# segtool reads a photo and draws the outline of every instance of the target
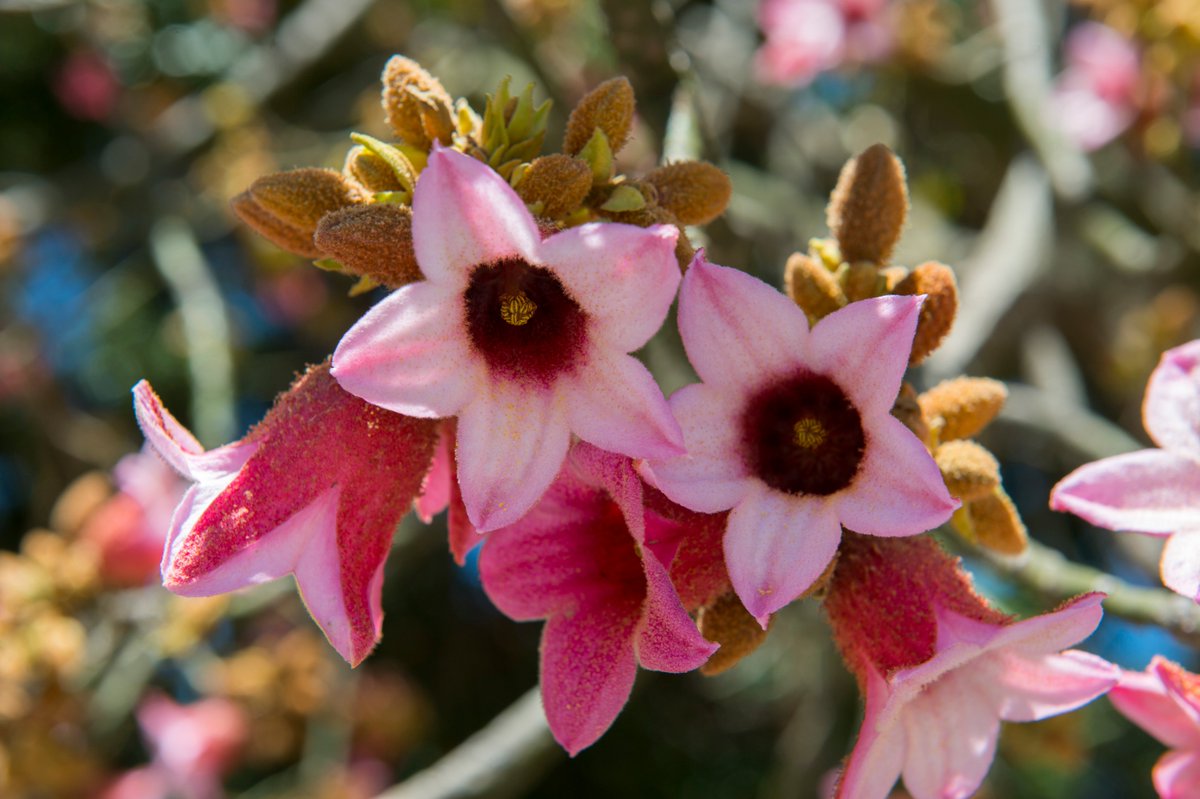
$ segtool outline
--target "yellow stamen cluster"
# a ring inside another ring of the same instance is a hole
[[[826,430],[819,420],[811,417],[806,417],[796,422],[793,428],[793,440],[800,447],[806,449],[814,449],[820,446],[825,440],[827,436]]]
[[[537,305],[521,290],[511,293],[507,293],[501,296],[500,311],[503,321],[514,326],[523,326],[531,320],[537,309]]]

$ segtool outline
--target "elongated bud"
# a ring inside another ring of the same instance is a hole
[[[382,104],[387,122],[399,138],[411,145],[428,150],[434,141],[450,145],[455,127],[454,102],[438,80],[413,60],[397,55],[389,59],[382,76],[383,85]]]
[[[1002,488],[997,487],[992,493],[982,498],[967,503],[965,507],[969,517],[975,543],[985,548],[1003,555],[1019,555],[1027,549],[1028,543],[1027,531],[1014,505]]]
[[[858,261],[846,264],[841,274],[841,285],[848,302],[854,302],[878,296],[882,283],[879,271],[873,263],[866,261]]]
[[[625,77],[617,77],[604,82],[583,97],[576,106],[569,117],[562,150],[569,155],[576,155],[588,144],[597,128],[606,135],[608,145],[613,153],[618,152],[626,142],[631,131],[635,107],[635,99],[632,86]]]
[[[903,165],[890,149],[877,143],[846,163],[842,170],[827,209],[827,222],[830,230],[838,240],[843,257],[847,262],[870,261],[878,265],[886,264],[900,236],[908,211],[908,196]]]
[[[896,288],[895,293],[905,295],[925,294],[926,298],[921,310],[909,363],[914,366],[922,361],[938,347],[951,328],[956,315],[958,298],[956,283],[953,272],[948,266],[935,262],[926,262],[913,270]]]
[[[411,211],[408,207],[392,204],[379,203],[346,208],[328,215],[318,225],[314,240],[318,248],[325,254],[337,260],[352,274],[370,278],[378,284],[394,288],[422,279],[413,248]]]
[[[313,241],[313,231],[290,225],[270,213],[256,202],[248,191],[235,196],[230,203],[232,209],[243,222],[277,246],[291,253],[307,258],[319,258],[322,254]]]
[[[699,670],[706,676],[715,676],[733,667],[742,659],[756,650],[766,639],[768,633],[746,610],[737,595],[730,591],[701,609],[697,621],[700,632],[707,640],[720,644],[719,648]]]
[[[966,438],[976,435],[994,419],[1002,408],[1007,397],[1007,390],[1002,382],[987,378],[958,377],[941,383],[921,395],[919,399],[921,408],[927,419],[939,426],[939,438],[943,441]]]
[[[785,269],[784,283],[785,291],[805,313],[811,324],[846,305],[847,299],[833,274],[821,263],[802,253],[796,253],[789,257]]]
[[[643,179],[656,188],[658,197],[658,204],[672,212],[682,225],[701,225],[709,223],[724,212],[732,193],[732,183],[723,171],[709,163],[696,161],[686,161],[658,167]]]
[[[366,190],[373,193],[402,191],[406,188],[391,166],[382,158],[360,145],[354,147],[348,152],[343,172]]]
[[[547,219],[558,219],[579,208],[592,188],[592,173],[588,163],[578,158],[561,154],[554,154],[535,159],[524,174],[516,188],[518,194],[524,201],[535,209],[535,214]]]
[[[325,214],[366,201],[362,191],[339,172],[330,169],[303,168],[260,177],[250,185],[249,194],[262,209],[286,224],[307,232],[311,236],[320,220]]]
[[[955,440],[942,443],[933,453],[948,490],[956,498],[966,501],[974,501],[992,494],[1000,485],[999,465],[992,454],[976,442],[968,440]]]

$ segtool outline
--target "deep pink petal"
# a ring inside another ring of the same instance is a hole
[[[852,303],[824,317],[812,329],[807,345],[810,367],[816,372],[834,378],[862,414],[887,413],[891,408],[906,370],[923,298],[914,296],[889,295]]]
[[[1124,716],[1168,747],[1200,750],[1200,724],[1167,691],[1162,681],[1154,672],[1152,664],[1148,672],[1124,672],[1118,685],[1111,689],[1107,696],[1116,709]]]
[[[830,497],[836,502],[836,513],[844,526],[858,533],[881,536],[905,536],[918,534],[934,528],[946,521],[960,504],[948,492],[937,465],[918,438],[896,418],[886,414],[868,421],[866,450],[859,472],[850,487]]]
[[[866,709],[859,735],[838,783],[835,799],[887,799],[900,775],[906,752],[905,731],[893,718],[885,725],[881,724],[891,696],[885,682],[876,674],[871,674],[866,689]]]
[[[731,511],[724,541],[724,553],[733,587],[746,608],[765,628],[770,615],[789,603],[810,587],[830,563],[841,539],[841,529],[831,503],[823,498],[791,496],[759,484]]]
[[[1200,532],[1192,531],[1174,533],[1167,540],[1162,553],[1160,566],[1161,576],[1164,585],[1174,591],[1195,601],[1200,602]]]
[[[598,337],[622,353],[632,352],[645,344],[662,325],[679,286],[680,274],[674,251],[679,229],[668,225],[658,225],[648,228],[616,223],[590,223],[557,233],[543,241],[537,254],[542,263],[555,272],[568,292],[589,316],[589,336]]]
[[[454,441],[454,434],[449,424],[443,424],[439,430],[438,442],[434,454],[433,460],[423,482],[420,495],[414,504],[414,510],[421,521],[428,524],[433,517],[448,507],[451,497],[451,487],[454,481],[453,453]]]
[[[438,418],[455,415],[482,389],[484,371],[483,362],[472,350],[467,337],[461,297],[428,280],[403,286],[375,305],[343,336],[334,353],[332,374],[345,390],[377,406],[419,418]]]
[[[1056,485],[1051,494],[1050,505],[1053,509],[1071,512],[1096,525],[1109,529],[1165,534],[1184,529],[1200,529],[1200,463],[1177,453],[1161,450],[1143,450],[1107,458],[1085,465],[1072,472]]]
[[[652,670],[677,673],[690,671],[700,667],[720,647],[702,637],[695,623],[682,604],[665,567],[647,546],[643,550],[647,590],[642,625],[637,633],[636,646],[638,660],[642,667]]]
[[[1200,339],[1167,351],[1148,381],[1143,410],[1143,418],[1146,430],[1160,447],[1189,454],[1195,458],[1200,458]]]
[[[1200,753],[1193,751],[1171,751],[1164,754],[1156,764],[1152,772],[1153,784],[1161,799],[1193,799],[1200,795]]]
[[[540,238],[535,221],[515,191],[496,172],[472,157],[441,147],[435,147],[416,185],[413,201],[413,241],[416,258],[422,272],[430,281],[447,283],[460,288],[465,285],[471,267],[512,257],[534,262]]]
[[[765,283],[741,271],[708,263],[699,252],[683,278],[678,313],[679,327],[689,361],[704,382],[742,392],[766,379],[791,371],[802,365],[801,355],[809,334],[806,317],[792,300]]]
[[[949,673],[916,697],[903,710],[903,722],[908,742],[903,772],[905,786],[915,799],[967,799],[978,789],[993,760],[1000,721],[987,696],[973,690],[969,675],[962,670]]]
[[[165,408],[149,383],[143,379],[133,388],[135,415],[147,441],[164,461],[182,475],[193,480],[216,479],[237,471],[253,453],[253,445],[241,441],[206,452],[190,432]]]
[[[646,540],[646,524],[643,486],[630,458],[598,447],[585,442],[579,442],[570,450],[569,463],[572,473],[584,484],[602,489],[620,510],[625,524],[634,541],[641,545]],[[569,520],[572,513],[595,514],[595,505],[586,505],[577,498],[581,493],[578,488],[568,486],[565,499],[573,500],[568,503],[560,502],[555,505],[570,504],[574,507],[564,514],[559,507],[553,507],[554,517],[558,520]]]
[[[983,669],[976,669],[975,678],[981,681],[989,677],[988,684],[999,693],[999,715],[1003,720],[1015,722],[1036,721],[1073,710],[1108,692],[1119,681],[1119,668],[1097,656],[1076,650],[1069,650],[1061,653],[1029,658],[1006,652],[993,660],[994,672]]]

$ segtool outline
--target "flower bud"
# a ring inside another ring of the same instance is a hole
[[[658,193],[658,203],[673,213],[682,225],[701,225],[709,223],[724,212],[732,193],[732,185],[729,178],[722,170],[708,163],[696,161],[686,161],[667,165],[654,169],[644,180],[654,186]]]
[[[789,257],[785,269],[784,283],[785,291],[807,315],[810,323],[814,323],[820,319],[847,304],[847,299],[834,276],[824,265],[801,253],[796,253]]]
[[[558,219],[577,209],[584,201],[592,187],[592,173],[588,164],[578,158],[561,154],[554,154],[535,159],[524,174],[516,188],[518,195],[528,204],[535,207],[536,215],[544,218]]]
[[[992,494],[1000,485],[999,465],[993,455],[976,442],[967,440],[955,440],[942,443],[933,453],[950,494],[963,501],[974,501]]]
[[[976,435],[994,419],[1003,406],[1007,396],[1007,390],[1003,383],[989,378],[959,377],[939,384],[921,395],[919,400],[922,411],[931,423],[940,424],[939,437],[942,441],[966,438]]]
[[[827,224],[838,241],[846,262],[869,261],[881,266],[887,262],[899,238],[907,215],[908,199],[904,168],[899,159],[884,145],[877,143],[846,163],[842,170],[827,209]]]
[[[604,133],[611,151],[615,153],[625,144],[631,131],[635,105],[635,100],[632,87],[627,78],[617,77],[602,83],[582,98],[569,116],[563,147],[564,152],[571,155],[577,155],[592,138],[595,130],[599,129]]]
[[[714,676],[731,668],[754,651],[765,641],[768,634],[746,610],[734,592],[729,591],[701,609],[697,621],[701,633],[707,640],[720,644],[719,648],[699,670],[706,676]]]
[[[957,288],[953,272],[948,266],[935,262],[926,262],[916,268],[896,286],[895,294],[912,295],[925,294],[926,298],[921,310],[909,363],[914,366],[922,361],[937,348],[952,327],[957,311]]]
[[[389,59],[382,76],[383,86],[382,104],[387,122],[398,137],[408,144],[428,151],[434,141],[450,145],[455,126],[454,102],[437,79],[413,60],[397,55]]]
[[[325,254],[339,261],[349,273],[362,277],[368,277],[379,284],[394,288],[422,279],[413,248],[412,231],[412,213],[408,207],[394,204],[379,203],[346,208],[325,216],[317,228],[314,240],[317,247]]]

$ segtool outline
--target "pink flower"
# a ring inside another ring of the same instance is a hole
[[[1066,68],[1058,77],[1052,97],[1051,113],[1064,133],[1087,151],[1097,149],[1112,140],[1132,124],[1137,112],[1137,89],[1140,78],[1139,54],[1132,43],[1115,30],[1096,22],[1084,22],[1071,30],[1065,46]]]
[[[479,562],[485,592],[505,614],[516,620],[546,619],[541,646],[541,689],[546,716],[555,738],[572,756],[592,744],[610,727],[630,695],[638,664],[656,671],[683,672],[700,667],[718,646],[703,639],[676,593],[667,572],[684,531],[679,526],[644,510],[642,486],[628,459],[582,443],[574,447],[557,480],[532,512],[515,524],[487,535]]]
[[[1147,449],[1108,458],[1079,467],[1056,485],[1051,494],[1050,506],[1057,510],[1069,511],[1096,525],[1112,530],[1128,530],[1168,537],[1161,559],[1161,577],[1166,587],[1200,602],[1200,339],[1165,352],[1149,381],[1143,406],[1143,421],[1148,434],[1161,449]]]
[[[1169,748],[1154,767],[1152,777],[1155,788],[1162,799],[1187,799],[1200,795],[1200,677],[1157,655],[1144,672],[1123,672],[1120,683],[1107,694],[1114,706],[1131,721],[1144,729]]]
[[[370,652],[380,635],[383,566],[396,524],[412,504],[430,467],[436,436],[436,423],[402,416],[367,404],[339,388],[324,365],[313,368],[282,395],[266,418],[242,440],[207,452],[164,408],[145,380],[134,387],[135,409],[146,439],[170,465],[194,482],[174,515],[162,564],[164,586],[183,596],[209,596],[292,574],[310,612],[337,651],[354,666]]]
[[[699,254],[682,282],[678,321],[686,352],[702,381],[672,394],[669,405],[683,428],[687,455],[650,462],[643,472],[649,482],[678,504],[707,514],[732,508],[722,546],[733,587],[749,612],[765,625],[769,615],[798,597],[825,571],[838,547],[842,526],[875,536],[909,536],[931,529],[948,519],[958,503],[949,496],[938,468],[920,440],[890,413],[906,368],[921,301],[919,297],[889,296],[854,303],[826,317],[809,331],[805,315],[789,298],[745,273],[707,263]]]
[[[866,709],[859,738],[846,764],[836,795],[839,799],[883,799],[902,773],[907,790],[917,799],[966,799],[978,789],[993,759],[1000,721],[1034,721],[1075,709],[1107,691],[1117,680],[1120,670],[1100,658],[1078,651],[1060,651],[1087,637],[1101,621],[1100,594],[1082,595],[1052,613],[1016,623],[994,610],[971,589],[969,579],[930,537],[886,539],[849,535],[842,548],[825,604],[839,647],[865,695]]]
[[[768,83],[796,86],[808,85],[819,73],[836,68],[844,61],[863,62],[879,61],[892,49],[892,36],[885,19],[888,0],[764,0],[759,10],[759,23],[766,36],[766,41],[755,57],[759,78]]]
[[[333,357],[333,374],[345,389],[376,405],[411,416],[436,418],[457,416],[456,453],[458,478],[471,523],[483,532],[513,523],[533,506],[553,480],[565,458],[572,432],[597,446],[634,457],[666,457],[682,451],[680,431],[650,373],[628,353],[642,346],[660,328],[678,286],[679,272],[673,253],[677,230],[667,225],[645,229],[621,224],[586,224],[541,239],[537,224],[518,196],[494,171],[470,157],[445,149],[435,149],[416,186],[413,204],[414,250],[426,280],[401,288],[372,308],[342,339]]]

